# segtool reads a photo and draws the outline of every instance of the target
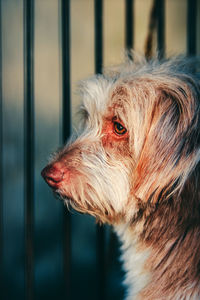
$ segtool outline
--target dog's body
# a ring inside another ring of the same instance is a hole
[[[200,138],[199,132],[200,124],[200,81],[195,71],[199,66],[188,59],[176,59],[161,63],[157,61],[139,64],[130,62],[112,74],[96,76],[84,82],[82,86],[84,121],[84,131],[75,141],[71,142],[55,155],[52,161],[43,171],[43,176],[47,182],[64,200],[78,211],[91,214],[99,220],[113,225],[122,242],[124,266],[127,273],[125,282],[129,286],[127,300],[139,299],[152,300],[160,299],[167,300],[173,300],[200,299],[200,195],[198,190],[199,178]]]

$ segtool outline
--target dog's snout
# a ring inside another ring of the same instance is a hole
[[[55,165],[49,165],[42,170],[41,174],[44,179],[47,183],[48,185],[54,188],[57,188],[59,184],[63,179],[64,173],[62,169]]]

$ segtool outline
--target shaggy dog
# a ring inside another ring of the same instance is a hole
[[[173,300],[200,299],[200,205],[199,182],[200,134],[200,81],[198,77],[199,62],[191,59],[177,58],[161,62],[157,61],[129,62],[109,74],[97,75],[81,84],[81,90],[83,101],[82,110],[84,118],[84,129],[77,139],[68,143],[62,150],[55,154],[51,162],[42,172],[43,177],[49,185],[69,205],[81,212],[90,214],[97,218],[102,223],[106,222],[113,225],[122,242],[122,255],[126,272],[126,277],[125,281],[128,286],[127,300],[139,299],[152,300],[160,299],[167,300]]]

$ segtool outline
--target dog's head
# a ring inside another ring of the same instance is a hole
[[[50,164],[42,171],[42,175],[50,186],[68,203],[77,210],[94,216],[103,222],[115,223],[122,220],[128,221],[149,205],[153,206],[176,193],[180,192],[199,160],[200,153],[199,148],[200,143],[199,132],[199,83],[196,75],[192,75],[192,67],[184,60],[175,60],[162,63],[157,62],[145,63],[139,67],[132,63],[122,68],[113,75],[100,75],[83,82],[81,89],[83,101],[82,110],[84,118],[84,128],[82,134],[74,141],[69,143],[60,151],[55,154]]]

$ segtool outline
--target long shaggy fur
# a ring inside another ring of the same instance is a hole
[[[144,60],[137,62],[129,62],[103,75],[97,75],[81,83],[80,90],[83,101],[82,110],[84,118],[84,128],[82,134],[74,141],[67,144],[62,150],[55,154],[53,159],[43,171],[43,176],[47,182],[64,200],[69,205],[81,212],[93,215],[101,222],[106,222],[113,225],[122,242],[122,257],[124,261],[124,267],[127,272],[125,282],[128,286],[127,300],[139,299],[152,300],[162,299],[169,300],[200,299],[200,204],[199,181],[200,137],[200,79],[198,75],[199,63],[198,59],[177,58],[160,62],[156,60],[148,62]],[[116,134],[114,127],[117,120],[126,130],[121,134]]]

